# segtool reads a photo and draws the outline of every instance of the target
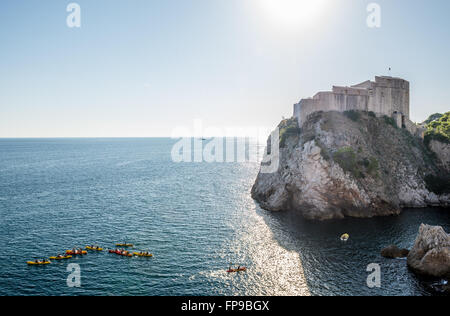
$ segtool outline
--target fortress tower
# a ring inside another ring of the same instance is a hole
[[[322,111],[337,111],[342,112],[351,110],[370,111],[374,112],[378,116],[388,116],[394,118],[399,128],[406,128],[413,134],[418,134],[417,125],[410,121],[410,87],[409,82],[403,79],[385,76],[377,76],[373,82],[369,80],[359,84],[349,87],[333,86],[332,91],[320,92],[316,94],[313,98],[303,99],[298,103],[294,105],[294,116],[298,119],[300,128],[311,113]]]

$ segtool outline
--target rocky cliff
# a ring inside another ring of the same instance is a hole
[[[429,144],[430,149],[436,154],[443,169],[444,169],[448,172],[450,172],[450,146],[448,143],[442,142],[435,140],[431,140]]]
[[[413,136],[405,130],[397,128],[392,119],[387,117],[376,117],[373,113],[349,111],[344,113],[334,112],[318,112],[311,115],[300,130],[295,119],[283,121],[280,125],[280,161],[278,171],[274,173],[260,173],[252,189],[252,196],[264,208],[271,211],[296,210],[309,219],[323,220],[347,217],[369,217],[399,214],[404,207],[450,206],[450,175],[441,165],[437,156],[420,139]]]

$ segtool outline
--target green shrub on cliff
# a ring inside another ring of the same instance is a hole
[[[435,140],[446,143],[450,143],[450,112],[446,112],[448,113],[443,114],[439,119],[431,121],[427,126],[427,130],[425,134],[425,142],[428,146],[431,140]]]
[[[336,163],[338,163],[341,168],[346,172],[348,172],[352,174],[355,178],[359,178],[363,177],[363,174],[360,169],[360,164],[358,164],[357,155],[353,149],[354,148],[348,147],[343,147],[334,153],[333,158]]]
[[[367,174],[372,177],[379,177],[379,164],[378,160],[374,157],[366,158],[360,158],[353,148],[349,147],[343,147],[334,153],[333,158],[336,163],[346,172],[351,173],[356,179],[365,178]]]
[[[359,120],[361,116],[360,112],[353,110],[348,110],[350,111],[345,111],[344,114],[346,116],[350,119],[356,122],[357,121]]]
[[[385,123],[390,125],[397,129],[398,127],[396,122],[393,118],[386,115],[384,116],[383,116]]]
[[[432,122],[440,119],[443,115],[444,114],[439,113],[435,113],[435,114],[430,115],[428,119],[423,122],[424,124],[428,124]]]
[[[282,121],[279,126],[280,131],[280,146],[281,148],[285,147],[286,141],[288,137],[292,136],[296,136],[300,135],[301,131],[301,130],[298,125],[298,122],[296,118],[293,118]]]
[[[366,157],[365,161],[368,162],[365,164],[366,170],[367,173],[373,176],[377,176],[378,174],[379,167],[379,163],[377,159],[373,157],[372,157],[368,159]]]

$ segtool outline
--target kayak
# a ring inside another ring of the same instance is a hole
[[[70,255],[66,255],[68,256],[60,257],[55,257],[57,256],[53,257],[50,257],[51,260],[63,260],[70,259],[73,257]]]
[[[103,248],[96,248],[88,246],[85,248],[88,250],[99,251],[103,251]]]
[[[47,265],[52,263],[50,261],[40,262],[30,261],[26,263],[29,265]]]
[[[137,252],[134,252],[133,254],[140,257],[153,257],[153,254],[141,254]]]
[[[237,269],[233,269],[227,270],[227,273],[233,273],[240,272],[244,272],[248,269],[245,267],[244,267]]]
[[[343,234],[340,239],[342,240],[340,241],[348,241],[350,237],[349,234]]]
[[[87,253],[87,251],[82,251],[81,253],[78,251],[74,252],[71,250],[67,250],[66,253],[68,255],[86,255]]]
[[[109,254],[110,253],[118,255],[127,257],[131,257],[133,256],[132,254],[127,252],[128,253],[123,253],[119,251],[115,250],[109,250]]]
[[[117,247],[133,247],[133,244],[116,244]]]

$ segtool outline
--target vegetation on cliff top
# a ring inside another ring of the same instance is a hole
[[[440,118],[444,115],[440,113],[436,113],[431,115],[430,115],[428,119],[423,122],[423,124],[427,124],[426,125],[434,121],[436,121],[440,119]]]
[[[435,140],[446,143],[450,143],[450,111],[440,116],[437,114],[432,115],[426,122],[429,121],[427,125],[427,130],[425,134],[425,144],[429,145],[432,140]]]

